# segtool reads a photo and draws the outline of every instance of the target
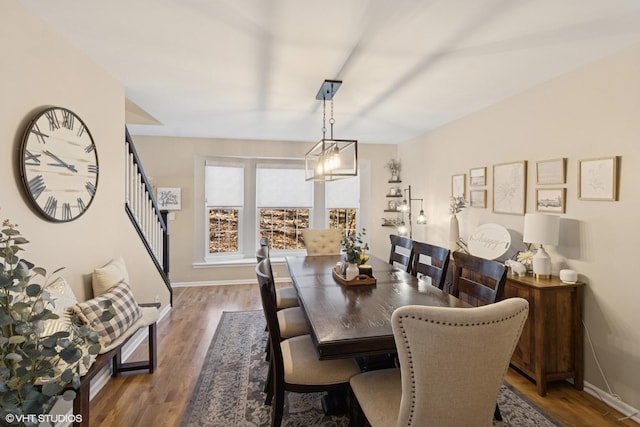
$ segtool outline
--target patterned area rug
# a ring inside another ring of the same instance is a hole
[[[224,312],[220,323],[210,346],[199,377],[182,420],[182,427],[197,427],[268,426],[270,422],[270,407],[263,404],[265,395],[262,391],[267,373],[267,362],[263,359],[266,342],[265,322],[262,311],[244,311],[242,312]],[[347,417],[325,416],[321,408],[321,393],[308,394],[286,393],[286,399],[283,426],[294,426],[307,427],[311,426],[336,427],[349,426]],[[505,383],[502,387],[498,400],[504,422],[494,423],[495,426],[561,426]]]

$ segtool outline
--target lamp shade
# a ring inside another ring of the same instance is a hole
[[[524,220],[523,241],[526,243],[544,244],[551,245],[557,245],[559,241],[559,217],[557,216],[534,213],[526,213]]]

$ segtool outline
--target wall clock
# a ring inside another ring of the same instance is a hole
[[[99,172],[96,148],[92,137],[84,122],[73,112],[65,108],[51,107],[37,114],[29,124],[23,137],[20,154],[20,167],[22,180],[29,198],[39,212],[48,220],[58,222],[72,221],[82,215],[90,205],[96,193]]]

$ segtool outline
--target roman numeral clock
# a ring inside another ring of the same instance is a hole
[[[22,180],[29,198],[39,213],[47,219],[56,222],[68,222],[80,217],[90,205],[96,193],[99,172],[96,148],[92,137],[84,122],[73,112],[65,108],[53,107],[36,114],[28,126],[22,140],[20,168]]]

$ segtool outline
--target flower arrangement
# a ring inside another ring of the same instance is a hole
[[[391,159],[387,162],[386,167],[390,172],[392,176],[392,180],[399,180],[401,169],[401,164],[399,160],[397,159]]]
[[[366,254],[366,252],[369,248],[368,243],[364,242],[363,238],[366,234],[366,230],[364,228],[359,232],[350,234],[345,231],[342,238],[341,243],[342,248],[345,253],[346,261],[350,263],[354,263],[360,265],[365,263],[369,258]]]
[[[525,250],[527,251],[522,251],[517,254],[516,259],[519,262],[526,266],[529,271],[532,267],[533,263],[533,258],[534,254],[532,250]]]
[[[464,196],[452,196],[450,199],[450,210],[449,208],[450,213],[455,215],[456,214],[460,212],[461,210],[467,206],[467,202]]]

